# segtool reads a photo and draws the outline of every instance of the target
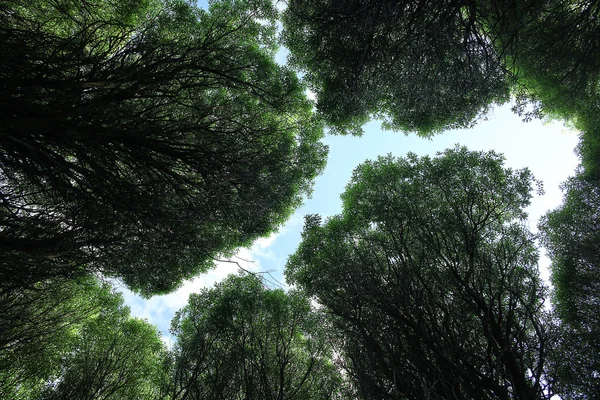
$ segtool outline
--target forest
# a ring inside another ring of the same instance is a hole
[[[230,400],[491,400],[600,399],[600,264],[600,0],[210,0],[205,8],[193,0],[4,0],[0,2],[0,164],[0,398],[15,400],[85,399]],[[328,162],[327,136],[362,136],[365,124],[377,119],[385,129],[434,141],[452,129],[472,129],[503,104],[524,121],[561,121],[579,133],[578,166],[562,185],[563,203],[545,214],[531,230],[526,209],[543,186],[528,168],[510,169],[502,153],[455,146],[428,157],[408,151],[404,156],[383,155],[356,166],[341,198],[342,210],[335,216],[305,215],[300,244],[283,265],[286,288],[274,287],[264,274],[243,270],[192,294],[171,321],[172,346],[166,346],[156,325],[133,315],[116,286],[121,285],[146,298],[174,292],[189,280],[210,272],[219,261],[278,231],[303,204]],[[541,251],[550,257],[550,283],[542,280],[539,263]],[[285,64],[275,60],[281,49],[290,51]]]

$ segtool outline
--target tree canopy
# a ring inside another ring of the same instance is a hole
[[[557,378],[560,385],[560,396],[566,399],[576,399],[593,398],[600,396],[600,358],[600,311],[598,306],[600,300],[598,268],[600,264],[600,219],[597,214],[600,204],[600,191],[596,184],[588,181],[580,174],[564,183],[565,196],[563,204],[543,217],[540,226],[542,234],[542,242],[551,260],[551,277],[553,285],[553,300],[560,322],[559,331],[561,346],[560,358],[556,360]],[[568,358],[571,362],[563,363],[564,358]]]
[[[514,56],[517,60],[516,72],[519,78],[519,86],[516,92],[522,97],[534,100],[541,114],[566,121],[582,133],[579,152],[582,159],[583,173],[588,179],[600,180],[600,110],[598,105],[600,100],[600,42],[598,38],[600,27],[597,16],[600,11],[598,2],[591,2],[548,0],[523,27],[524,32],[520,37],[520,51]]]
[[[156,328],[146,321],[131,317],[128,309],[121,305],[112,309],[106,309],[95,318],[84,324],[69,351],[62,355],[60,366],[60,374],[47,384],[41,398],[45,400],[96,399],[158,399],[163,372],[161,368],[166,352],[165,347]]]
[[[112,290],[110,285],[101,283],[90,276],[73,280],[55,280],[37,284],[33,287],[0,293],[0,397],[10,399],[80,399],[119,398],[138,399],[140,395],[150,399],[152,390],[160,387],[158,377],[164,349],[155,327],[146,322],[130,317],[129,309],[123,306],[123,298]]]
[[[574,123],[584,134],[581,150],[586,171],[598,177],[600,153],[598,99],[600,50],[597,2],[553,0],[500,1],[478,0],[413,1],[291,0],[283,15],[283,43],[290,48],[290,63],[303,73],[317,97],[317,109],[336,132],[359,133],[361,125],[372,118],[382,119],[387,128],[429,136],[450,128],[467,127],[482,119],[494,104],[517,98],[515,110],[527,119],[533,116],[551,115]]]
[[[92,271],[121,279],[132,289],[146,295],[171,291],[184,280],[208,269],[214,259],[277,229],[310,191],[313,180],[325,165],[326,147],[319,142],[323,129],[293,72],[274,63],[276,11],[270,1],[214,1],[207,12],[186,1],[113,0],[73,1],[9,1],[0,8],[0,113],[3,117],[0,132],[0,280],[6,287],[23,287],[52,276],[73,276]]]
[[[506,102],[513,81],[505,62],[507,51],[515,45],[522,13],[532,7],[535,1],[519,2],[518,6],[505,2],[452,0],[432,2],[427,0],[413,1],[374,1],[292,0],[283,14],[283,43],[291,49],[290,62],[302,71],[318,99],[317,108],[337,132],[358,132],[362,124],[372,117],[381,118],[389,128],[406,131],[416,131],[424,135],[440,132],[445,129],[469,126],[484,115],[491,104]]]
[[[410,154],[405,158],[382,157],[358,166],[343,196],[343,213],[322,223],[319,216],[307,217],[300,247],[288,261],[286,275],[289,281],[303,288],[328,310],[344,338],[344,352],[355,380],[365,398],[496,399],[542,399],[551,395],[551,381],[546,374],[546,357],[549,347],[544,321],[543,300],[546,292],[537,271],[537,252],[532,235],[524,225],[525,208],[529,203],[534,179],[527,169],[515,171],[503,167],[502,157],[494,153],[471,152],[457,147],[430,158]]]
[[[177,337],[171,370],[172,386],[167,393],[169,399],[276,399],[281,400],[304,399],[339,399],[341,395],[342,379],[332,362],[332,350],[327,341],[320,314],[312,309],[307,298],[297,292],[292,291],[287,293],[280,289],[266,289],[261,279],[252,275],[232,276],[213,288],[191,295],[187,306],[178,312],[172,323],[172,331]]]

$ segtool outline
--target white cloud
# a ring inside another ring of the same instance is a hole
[[[260,249],[264,249],[270,246],[281,232],[279,233],[274,233],[272,234],[268,237],[264,238],[260,238],[255,241],[252,247],[252,249],[256,249],[256,248]]]
[[[250,250],[243,249],[238,252],[238,259],[242,259],[251,260],[255,259],[262,258],[266,260],[276,261],[276,257],[274,252],[269,248],[273,243],[277,237],[284,232],[280,231],[281,232],[272,234],[268,237],[264,238],[260,238],[256,240]]]

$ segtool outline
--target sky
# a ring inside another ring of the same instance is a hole
[[[308,214],[320,214],[323,218],[341,213],[341,201],[339,197],[348,182],[355,167],[364,161],[388,154],[401,157],[412,151],[420,156],[435,156],[436,153],[459,144],[472,150],[495,151],[505,156],[505,167],[516,169],[529,168],[537,179],[543,182],[545,194],[541,196],[535,195],[528,210],[529,216],[528,222],[530,230],[536,232],[539,218],[549,210],[556,208],[562,201],[561,183],[574,173],[578,160],[574,150],[579,140],[578,133],[567,128],[561,122],[547,123],[537,120],[526,123],[510,111],[510,104],[496,108],[488,114],[487,120],[468,130],[451,130],[427,139],[420,138],[413,134],[405,135],[401,132],[382,131],[379,121],[373,121],[364,126],[365,133],[362,137],[342,136],[326,136],[323,142],[330,147],[326,170],[315,181],[313,194],[274,235],[258,239],[251,248],[240,249],[231,261],[217,263],[214,269],[184,284],[177,292],[145,300],[124,288],[120,288],[133,316],[146,319],[160,330],[166,344],[170,345],[173,340],[169,332],[170,323],[176,311],[185,306],[190,294],[212,286],[232,273],[237,273],[240,266],[249,271],[269,273],[264,275],[272,287],[286,288],[283,272],[287,258],[299,245],[304,216]],[[549,261],[544,255],[542,250],[539,266],[542,277],[547,281]],[[276,56],[276,61],[284,65],[288,51],[283,48]],[[198,0],[198,5],[206,9],[206,0]]]
[[[249,271],[270,273],[265,276],[273,287],[286,287],[283,272],[287,258],[299,245],[304,215],[317,213],[324,217],[341,213],[340,195],[349,181],[354,168],[365,160],[388,154],[401,157],[412,151],[420,156],[434,156],[436,152],[451,148],[457,144],[466,146],[471,150],[495,151],[504,154],[506,167],[516,169],[529,168],[537,179],[543,182],[545,195],[539,196],[535,195],[529,208],[529,228],[535,232],[539,218],[547,211],[558,206],[563,199],[559,184],[573,174],[578,162],[574,149],[578,142],[578,134],[558,122],[544,124],[539,119],[526,123],[510,111],[510,105],[504,105],[490,113],[487,120],[468,130],[453,130],[434,136],[431,140],[420,138],[413,134],[407,136],[400,132],[383,131],[377,121],[366,124],[363,137],[339,136],[326,136],[324,141],[329,147],[328,164],[322,175],[316,179],[312,195],[273,236],[258,239],[250,249],[240,249],[233,260]],[[168,295],[158,296],[145,300],[123,288],[126,303],[130,308],[133,316],[144,318],[158,327],[166,343],[170,343],[170,322],[176,311],[186,305],[189,295],[213,284],[238,271],[238,265],[231,262],[221,262],[211,271],[185,283],[181,289]],[[548,279],[548,258],[541,257],[540,268],[543,278]]]

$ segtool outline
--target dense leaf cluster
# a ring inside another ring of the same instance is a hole
[[[570,363],[559,363],[556,367],[561,378],[559,382],[564,392],[569,394],[572,398],[594,398],[600,395],[600,377],[596,371],[600,371],[600,307],[600,277],[598,273],[600,262],[600,220],[599,211],[600,203],[599,188],[578,174],[566,182],[564,188],[566,192],[563,204],[558,208],[548,213],[541,222],[542,239],[552,261],[552,282],[555,286],[554,301],[561,324],[559,328],[560,344],[564,357],[570,359]]]
[[[267,289],[259,277],[248,275],[230,277],[215,287],[191,296],[188,305],[174,317],[172,332],[177,340],[173,349],[166,349],[155,327],[145,321],[130,317],[128,308],[124,307],[122,297],[92,279],[53,283],[50,287],[24,291],[2,299],[1,314],[2,327],[10,328],[0,330],[0,389],[1,398],[50,400],[67,399],[235,399],[240,398],[271,399],[341,399],[347,384],[333,362],[333,350],[326,338],[324,314],[312,309],[308,299],[300,293],[286,293],[282,290]]]
[[[373,117],[382,118],[388,128],[418,132],[426,136],[450,128],[467,127],[483,116],[492,104],[506,102],[513,80],[507,65],[508,52],[513,49],[519,33],[517,29],[527,11],[535,5],[536,1],[525,1],[515,5],[508,2],[449,0],[432,2],[428,0],[410,1],[367,1],[299,0],[290,2],[283,16],[284,27],[283,41],[291,50],[290,62],[306,72],[306,78],[318,96],[317,108],[337,131],[349,130],[356,133],[364,122]]]

